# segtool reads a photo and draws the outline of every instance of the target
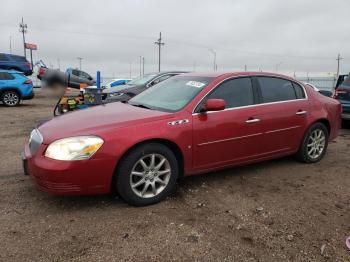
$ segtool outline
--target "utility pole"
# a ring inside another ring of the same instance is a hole
[[[141,77],[142,73],[142,56],[139,56],[139,74]]]
[[[79,70],[83,69],[82,68],[82,62],[83,58],[81,57],[77,57],[77,58],[79,61]]]
[[[209,49],[210,53],[211,51],[214,56],[213,65],[214,73],[217,69],[216,60],[216,51],[212,49]]]
[[[142,57],[142,75],[144,75],[145,71],[145,57]]]
[[[22,33],[23,39],[23,41],[24,55],[26,59],[26,54],[25,39],[25,35],[27,32],[27,24],[24,23],[23,16],[20,24],[20,30],[18,30]]]
[[[284,62],[280,62],[276,64],[276,72],[278,72],[280,65]]]
[[[57,58],[58,69],[60,70],[60,60],[61,59]]]
[[[129,62],[129,79],[131,79],[132,63],[133,62]]]
[[[153,43],[157,45],[158,45],[158,52],[159,50],[158,59],[158,70],[160,73],[161,69],[161,46],[165,45],[166,44],[162,42],[162,36],[160,31],[159,38],[156,42]]]
[[[247,65],[244,66],[244,71],[247,71]]]
[[[336,60],[337,60],[337,79],[339,77],[340,67],[340,61],[343,59],[340,55],[339,53],[338,56]]]
[[[9,36],[9,49],[11,55],[12,53],[12,36]]]

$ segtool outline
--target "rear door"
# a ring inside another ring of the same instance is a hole
[[[16,87],[15,82],[15,77],[12,75],[6,72],[0,72],[0,88],[11,87]]]
[[[197,107],[193,116],[193,127],[194,167],[200,169],[208,169],[239,162],[243,162],[256,157],[259,153],[259,145],[262,139],[261,123],[254,121],[256,110],[254,106],[256,101],[254,94],[255,94],[250,77],[243,77],[241,78],[235,78],[227,80],[216,87],[212,92],[207,95]],[[226,109],[221,111],[200,113],[200,108],[202,108],[206,100],[211,99],[223,99],[226,103]]]
[[[259,77],[261,76],[255,78],[255,82],[258,87],[260,99],[259,113],[257,118],[261,121],[261,125],[264,133],[262,143],[264,155],[275,154],[281,154],[292,151],[297,149],[304,134],[307,123],[307,116],[309,113],[309,105],[304,88],[297,83],[291,81],[286,79],[274,77]]]

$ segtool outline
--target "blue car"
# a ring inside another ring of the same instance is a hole
[[[32,80],[28,78],[21,72],[13,70],[0,70],[0,99],[3,104],[10,107],[17,106],[21,100],[28,100],[33,98],[34,96]]]
[[[31,75],[32,73],[31,65],[30,64],[26,59],[24,56],[13,55],[11,54],[0,53],[0,69],[9,70],[14,70],[22,72],[26,75]]]

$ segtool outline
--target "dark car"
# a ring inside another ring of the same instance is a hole
[[[350,120],[350,78],[349,76],[335,89],[334,98],[337,99],[342,105],[342,116],[341,116],[343,120]]]
[[[11,54],[0,53],[0,69],[9,70],[14,70],[22,72],[26,75],[31,75],[32,73],[31,65],[30,64],[26,59],[24,56],[13,55]]]
[[[147,89],[152,86],[165,80],[169,78],[187,72],[181,71],[170,71],[168,72],[162,72],[152,73],[146,74],[130,81],[127,84],[109,88],[103,91],[104,95],[104,103],[108,103],[120,101],[123,102],[127,101],[133,97]]]

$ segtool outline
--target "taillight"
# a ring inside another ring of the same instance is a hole
[[[338,97],[344,94],[348,94],[349,92],[349,90],[343,89],[341,88],[337,88],[334,93],[333,98],[340,98]]]
[[[24,84],[32,84],[32,80],[30,79],[29,79],[25,81]]]
[[[43,76],[45,73],[44,67],[43,69],[42,66],[39,70],[38,74],[39,76]]]

